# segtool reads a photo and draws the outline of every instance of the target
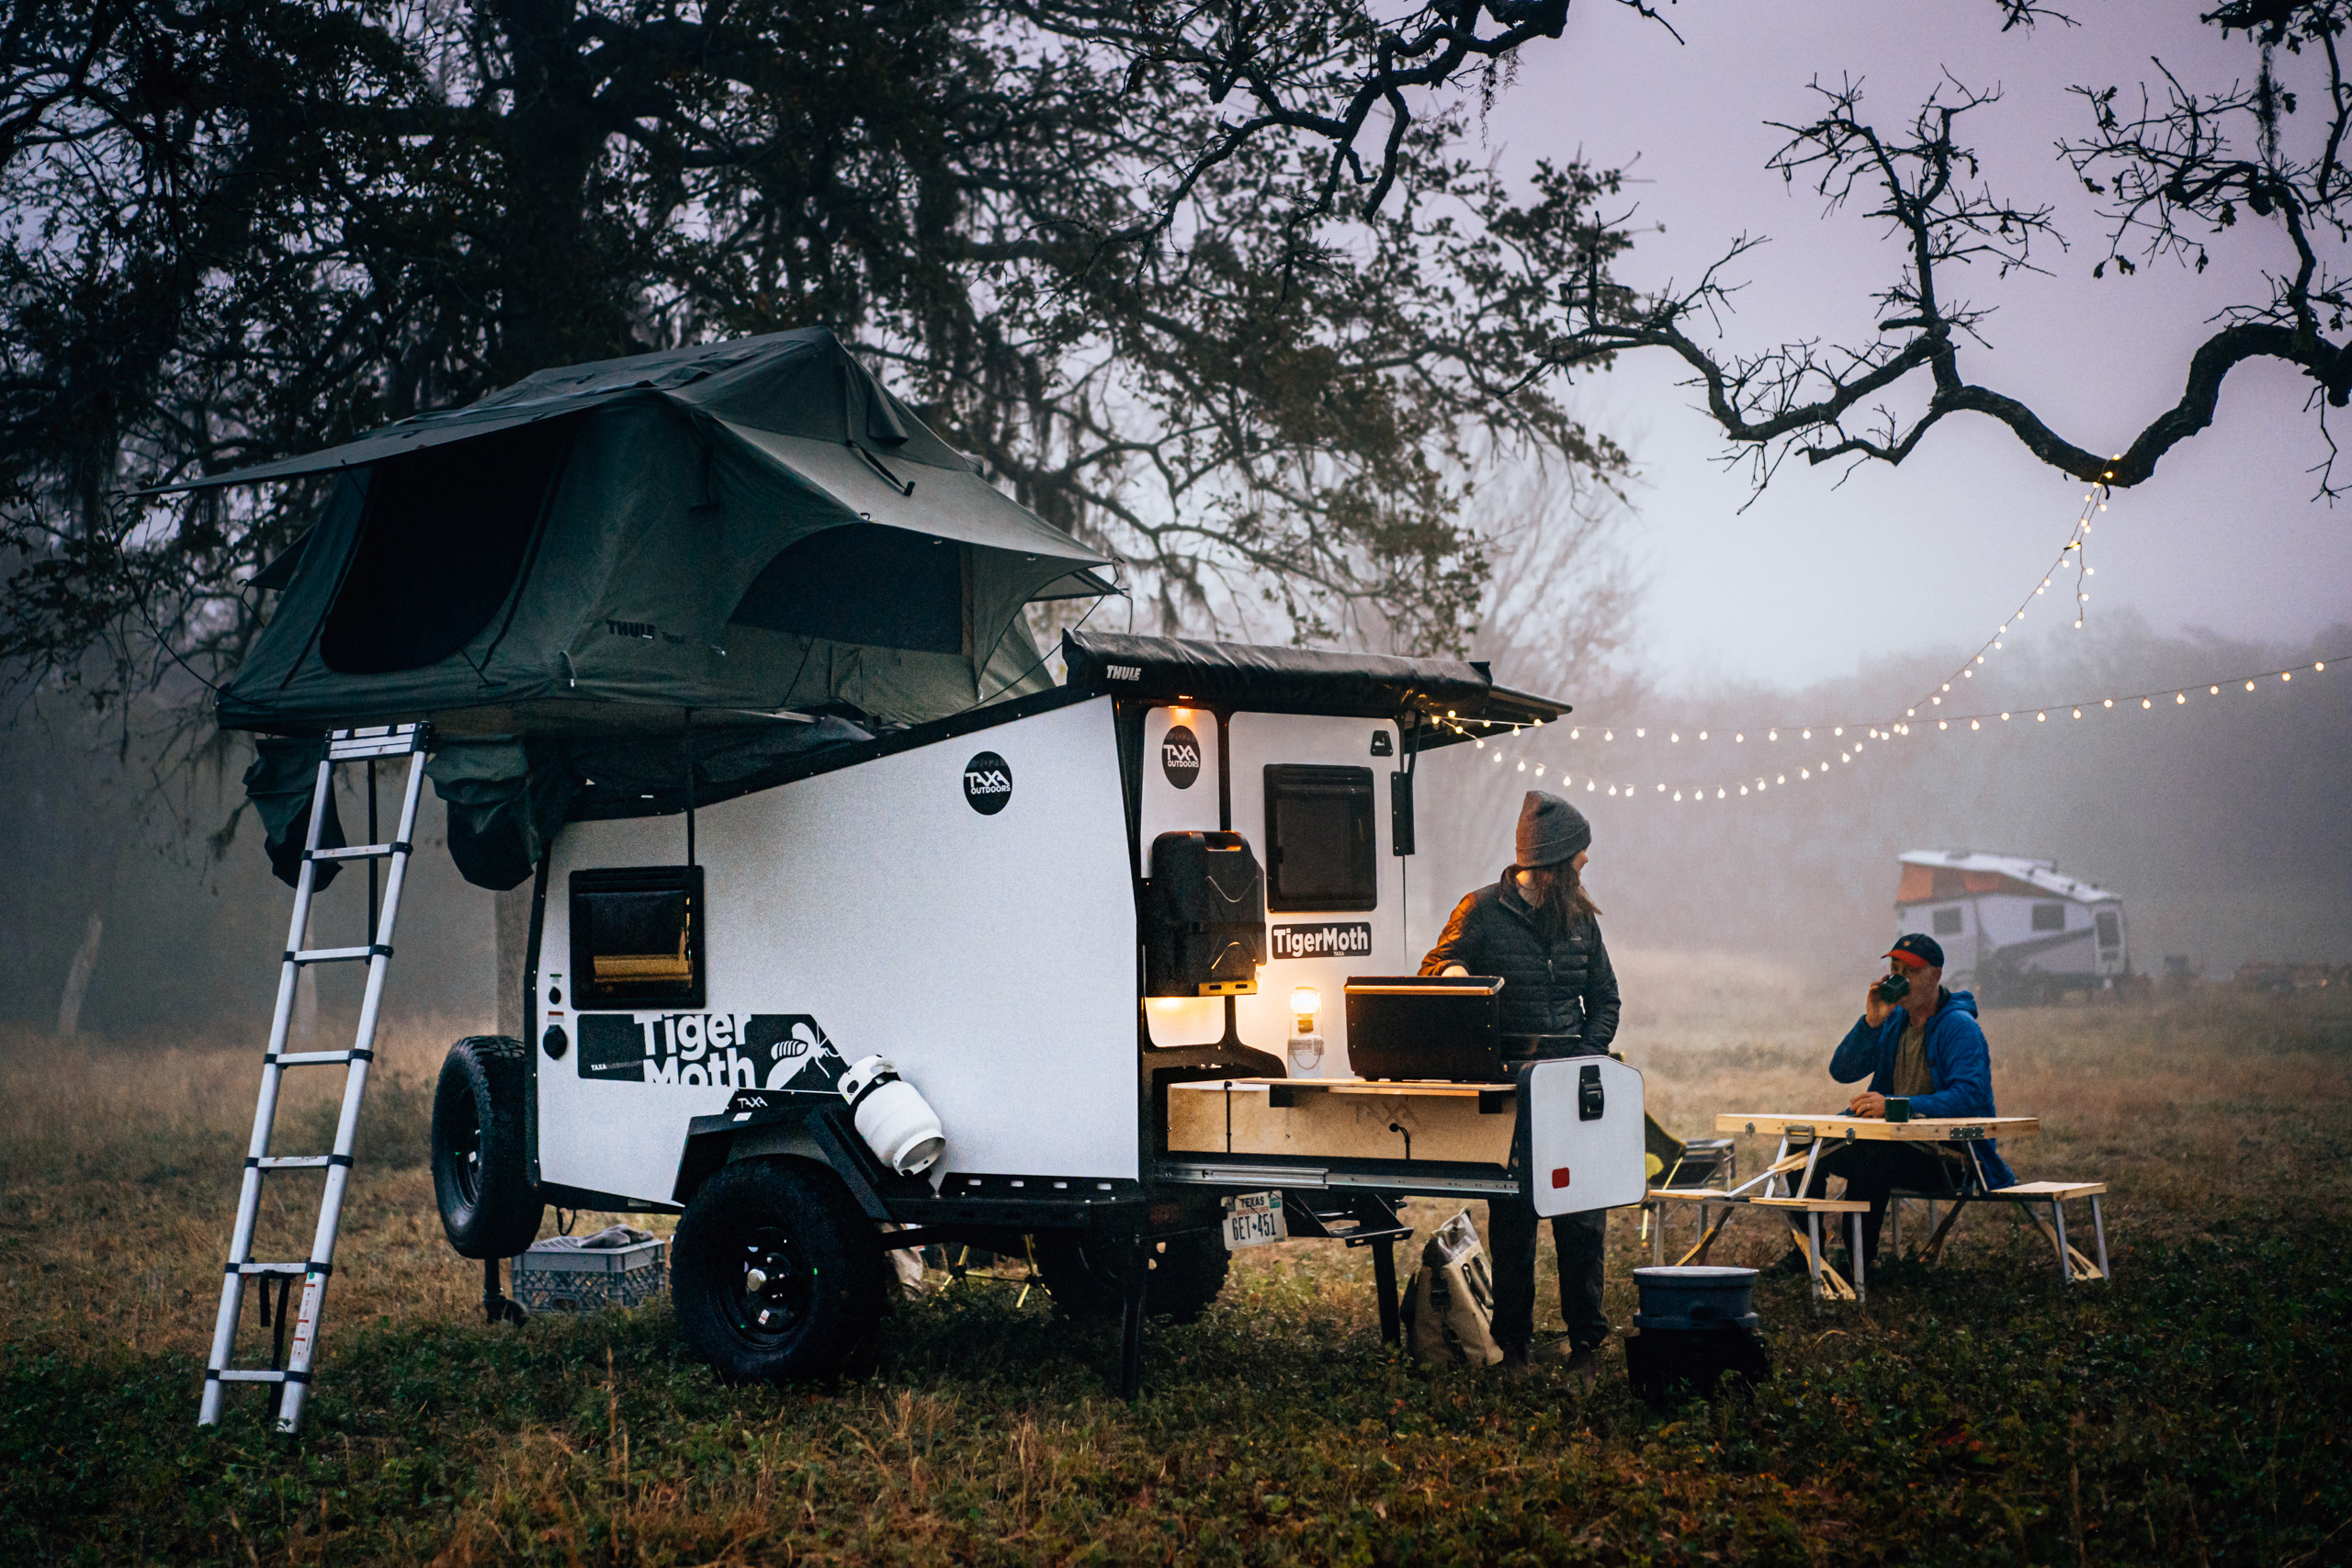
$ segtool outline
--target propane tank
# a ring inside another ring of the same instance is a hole
[[[939,1118],[919,1090],[900,1077],[893,1063],[877,1053],[855,1062],[840,1077],[839,1089],[850,1106],[857,1132],[877,1156],[901,1175],[915,1176],[932,1166],[944,1150],[945,1139]]]

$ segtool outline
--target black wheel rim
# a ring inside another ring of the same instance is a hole
[[[482,1129],[478,1118],[467,1115],[445,1158],[450,1179],[461,1201],[468,1207],[479,1207],[481,1199],[483,1184],[482,1162],[483,1142]]]
[[[744,1343],[758,1348],[770,1348],[794,1337],[808,1319],[814,1297],[815,1277],[790,1235],[779,1227],[754,1228],[743,1236],[721,1283],[729,1308],[729,1318]]]

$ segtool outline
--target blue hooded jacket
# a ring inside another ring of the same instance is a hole
[[[1925,1053],[1937,1090],[1909,1099],[1913,1116],[1927,1118],[1995,1117],[1996,1113],[1990,1077],[1988,1045],[1977,1020],[1975,1000],[1969,991],[1945,991],[1939,1008],[1926,1022]],[[1891,1093],[1893,1068],[1909,1015],[1899,1007],[1875,1030],[1860,1017],[1837,1049],[1829,1069],[1839,1083],[1851,1083],[1868,1077],[1871,1092]],[[1998,1155],[1995,1140],[1976,1145],[1987,1183],[1995,1189],[2012,1185],[2017,1179]]]

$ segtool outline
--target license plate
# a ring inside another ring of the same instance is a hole
[[[1282,1196],[1279,1190],[1235,1195],[1225,1199],[1224,1241],[1228,1251],[1287,1240]]]

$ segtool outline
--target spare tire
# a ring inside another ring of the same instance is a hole
[[[545,1205],[529,1177],[525,1134],[526,1046],[514,1037],[477,1036],[460,1040],[451,1047],[439,1076],[432,1119],[431,1164],[437,1205],[449,1243],[461,1256],[480,1260],[520,1255],[537,1237]]]

